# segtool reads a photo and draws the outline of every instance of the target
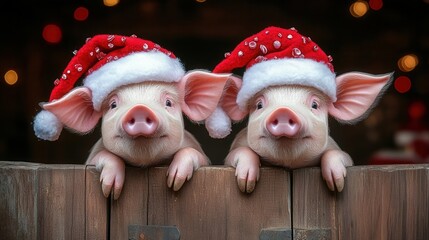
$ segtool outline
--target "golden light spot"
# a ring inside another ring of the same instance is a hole
[[[103,4],[106,6],[111,7],[116,6],[119,2],[119,0],[103,0]]]
[[[6,72],[4,76],[5,82],[9,85],[13,85],[17,83],[18,79],[18,75],[15,70],[10,70]]]
[[[406,72],[412,71],[417,66],[419,61],[417,56],[413,54],[409,54],[404,56],[398,60],[398,66],[401,71]]]
[[[352,16],[358,18],[363,16],[367,13],[368,9],[368,3],[365,1],[356,1],[350,6],[349,10]]]

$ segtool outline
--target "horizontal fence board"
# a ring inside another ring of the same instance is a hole
[[[259,239],[262,230],[266,236],[292,233],[296,239],[308,237],[321,237],[334,239],[425,239],[429,234],[429,164],[410,165],[356,166],[348,168],[344,190],[340,193],[330,192],[322,178],[319,167],[299,169],[291,172],[281,168],[261,168],[261,178],[252,194],[243,194],[238,189],[234,168],[222,166],[211,166],[198,169],[191,180],[185,183],[181,190],[175,192],[166,186],[166,166],[146,169],[127,167],[124,189],[118,200],[106,199],[102,194],[99,179],[100,175],[93,166],[75,165],[53,165],[19,162],[0,162],[0,218],[4,221],[0,226],[0,237],[8,239],[128,239],[129,225],[154,226],[153,231],[159,231],[164,226],[177,227],[181,239]]]

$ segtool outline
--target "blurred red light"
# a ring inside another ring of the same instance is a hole
[[[371,9],[376,11],[381,9],[383,6],[383,1],[381,0],[370,0],[369,3],[369,5]]]
[[[47,24],[43,29],[42,35],[44,40],[50,43],[54,43],[55,44],[60,42],[62,37],[62,32],[59,26],[58,26],[54,24]]]
[[[415,120],[420,119],[425,115],[426,109],[426,108],[423,102],[419,101],[418,101],[411,103],[411,104],[408,109],[410,117]]]
[[[88,18],[89,12],[87,8],[83,7],[79,7],[75,9],[74,14],[74,19],[78,21],[84,21]]]
[[[408,77],[404,76],[399,76],[394,82],[394,88],[400,93],[405,93],[409,91],[411,87],[411,81]]]

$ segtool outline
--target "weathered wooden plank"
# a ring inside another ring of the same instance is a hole
[[[0,225],[0,237],[6,239],[37,239],[37,200],[36,202],[37,196],[37,171],[39,164],[19,162],[0,162],[0,218],[2,222]]]
[[[402,165],[380,166],[360,166],[349,169],[348,174],[348,179],[343,193],[338,195],[336,213],[339,238],[344,239],[415,239],[426,239],[429,235],[429,165]]]
[[[322,230],[331,229],[332,239],[426,239],[429,234],[429,164],[423,165],[358,166],[349,167],[344,190],[340,193],[330,193],[321,177],[320,168],[306,168],[293,171],[293,225],[294,229]]]
[[[320,229],[330,229],[331,233],[332,239],[336,239],[335,210],[335,193],[331,192],[322,178],[320,168],[316,167],[312,168],[304,168],[295,170],[292,172],[293,182],[293,203],[292,207],[293,217],[293,228],[303,231],[307,230],[312,231]]]
[[[101,174],[96,170],[94,166],[86,166],[85,187],[86,188],[85,199],[86,212],[85,217],[82,221],[85,221],[85,239],[89,240],[96,239],[108,239],[109,221],[109,211],[108,211],[110,207],[109,202],[102,193],[101,186],[99,179]]]
[[[85,224],[83,220],[85,216],[85,166],[81,165],[48,165],[44,164],[39,167],[38,172],[37,220],[38,228],[38,239],[84,239],[85,228]]]
[[[283,168],[261,168],[260,178],[253,193],[249,194],[245,194],[239,191],[234,174],[229,174],[228,177],[224,176],[230,188],[228,190],[226,210],[228,214],[226,219],[227,233],[227,239],[258,239],[262,229],[269,228],[276,228],[291,229],[291,190],[290,173]],[[232,171],[234,173],[235,169],[230,168]]]
[[[110,224],[110,239],[128,239],[128,225],[147,225],[147,214],[148,208],[147,204],[148,198],[148,169],[137,168],[133,167],[127,167],[126,171],[124,187],[120,196],[119,199],[115,200],[111,199]]]
[[[260,181],[257,186],[257,190],[251,194],[243,194],[238,189],[235,176],[235,170],[231,168],[211,166],[198,169],[191,180],[184,185],[180,191],[175,192],[165,187],[165,180],[166,168],[155,168],[150,170],[149,176],[150,182],[148,224],[157,225],[176,225],[181,234],[180,239],[259,239],[261,228],[276,227],[290,228],[290,201],[288,173],[281,169],[262,169]]]

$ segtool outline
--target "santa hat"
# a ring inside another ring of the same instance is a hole
[[[336,86],[334,69],[332,63],[332,57],[326,55],[324,51],[314,42],[308,37],[302,35],[294,28],[286,29],[275,27],[268,27],[260,32],[243,40],[232,52],[225,54],[225,59],[218,64],[213,71],[215,73],[231,73],[236,68],[246,67],[242,81],[242,85],[237,95],[236,102],[241,110],[245,110],[247,106],[247,101],[264,88],[277,85],[297,85],[313,87],[325,93],[332,101],[336,102]],[[225,113],[221,113],[222,109],[220,107],[215,115],[210,116],[206,121],[206,127],[212,137],[220,138],[227,136],[230,132],[230,120]]]
[[[117,35],[97,35],[92,38],[87,39],[86,43],[82,46],[80,50],[74,52],[75,55],[64,70],[60,78],[54,81],[54,87],[51,93],[49,101],[51,102],[61,98],[74,88],[77,81],[84,76],[83,86],[88,87],[92,93],[92,100],[93,106],[96,111],[100,110],[103,100],[114,90],[121,86],[149,81],[177,82],[184,76],[185,72],[184,68],[180,61],[169,51],[150,41],[138,38],[134,35],[129,37]],[[34,119],[34,130],[37,137],[46,140],[57,140],[64,126],[54,114],[46,110],[42,110]]]

